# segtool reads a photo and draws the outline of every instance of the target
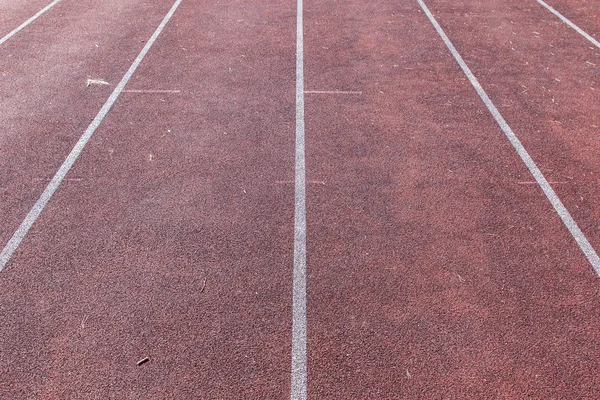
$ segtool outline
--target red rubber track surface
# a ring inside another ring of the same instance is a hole
[[[294,7],[275,1],[246,5],[231,1],[212,5],[184,1],[127,88],[141,90],[180,90],[171,94],[123,93],[69,175],[77,180],[66,180],[0,277],[2,313],[0,323],[0,390],[5,398],[191,398],[276,398],[289,391],[289,366],[291,334],[291,249],[293,237],[293,185],[285,183],[293,178],[294,108]],[[46,154],[59,162],[71,143],[63,149],[33,148],[30,155],[36,160]],[[152,10],[140,9],[138,18],[155,27]],[[102,76],[115,83],[124,70],[114,68],[114,76]],[[114,56],[125,64],[136,54]],[[135,363],[148,355],[151,361],[139,367]],[[165,14],[169,4],[161,2],[159,14]]]
[[[309,178],[326,182],[324,186],[308,185],[308,252],[309,391],[315,398],[506,399],[538,398],[569,399],[594,398],[600,389],[597,277],[538,186],[517,182],[534,181],[415,1],[352,2],[346,6],[326,1],[306,1],[306,88],[363,91],[363,96],[308,95],[307,104],[307,157]],[[448,8],[440,17],[461,50],[480,51],[498,58],[488,69],[511,58],[511,52],[495,43],[479,43],[491,36],[469,31],[486,20],[472,18],[472,26],[456,33],[468,20],[459,3],[432,4],[433,12]],[[529,127],[523,136],[534,157],[545,153],[579,168],[582,159],[562,150],[548,134],[534,142]],[[520,91],[519,80],[492,87]],[[520,71],[518,64],[512,69],[497,67],[509,78]],[[513,128],[520,135],[524,125],[517,122]],[[532,120],[532,114],[522,114],[523,122]],[[571,45],[577,45],[581,39],[573,35]],[[589,179],[577,180],[592,187]],[[474,66],[476,76],[484,69]],[[496,101],[504,112],[503,99]],[[491,9],[489,1],[481,9]]]
[[[600,169],[597,153],[600,143],[600,81],[597,74],[600,69],[600,50],[571,28],[536,2],[504,1],[466,2],[453,3],[451,8],[444,2],[431,1],[431,8],[483,86],[547,178],[595,248],[600,249],[600,227],[597,222],[600,215],[599,189]],[[550,1],[550,6],[554,5],[590,34],[600,31],[600,17],[590,18],[600,12],[600,5],[593,6],[589,3],[585,13],[589,18],[577,18],[583,2]],[[591,20],[595,21],[595,29],[588,25]]]
[[[136,0],[124,2],[119,0],[100,1],[84,0],[79,1],[63,0],[28,27],[0,46],[0,69],[2,76],[0,91],[0,106],[2,113],[0,124],[0,215],[3,223],[0,229],[0,239],[6,243],[41,193],[65,158],[144,45],[170,7],[170,3],[163,1],[148,3]],[[112,85],[87,85],[87,79],[100,79]],[[70,175],[68,179],[77,179],[77,175]]]
[[[0,399],[289,399],[292,307],[296,2],[275,0],[198,2],[184,0],[127,86],[94,136],[0,276]],[[321,399],[595,399],[600,390],[598,277],[415,1],[305,0],[304,30],[306,109],[308,310],[308,398]],[[64,0],[0,48],[0,238],[5,244],[173,3],[169,2]],[[428,6],[596,249],[600,249],[597,148],[600,51],[534,1],[430,1]],[[600,31],[599,6],[582,0],[557,0],[549,3],[590,34]],[[47,4],[9,0],[8,13],[0,15],[0,30],[8,32]],[[89,78],[104,80],[111,85],[85,85]]]
[[[600,38],[600,6],[597,2],[589,0],[553,0],[546,3],[597,40]],[[551,14],[544,16],[539,15],[537,10],[535,10],[535,15],[546,21],[549,21]],[[579,42],[579,46],[594,46],[582,38],[583,41]],[[566,35],[566,32],[561,27],[560,36]],[[533,12],[534,7],[531,8]]]
[[[23,23],[42,9],[52,2],[52,0],[37,0],[33,1],[29,0],[12,0],[8,1],[3,1],[0,5],[0,37],[1,39]]]

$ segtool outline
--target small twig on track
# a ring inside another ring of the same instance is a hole
[[[204,278],[202,287],[199,293],[203,293],[204,289],[205,289],[207,280],[207,276],[204,277],[206,278]]]
[[[145,363],[150,361],[150,358],[148,357],[144,357],[144,358],[138,361],[137,364],[139,366]]]

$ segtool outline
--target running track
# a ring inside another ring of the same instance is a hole
[[[0,261],[0,399],[596,399],[600,390],[600,294],[598,285],[600,141],[600,50],[589,38],[600,32],[600,5],[584,0],[553,0],[547,4],[590,37],[583,36],[536,0],[479,0],[280,1],[61,0],[40,13],[51,1],[6,0],[0,9],[0,132]]]

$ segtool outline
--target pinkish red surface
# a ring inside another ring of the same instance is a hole
[[[307,101],[308,175],[327,184],[310,188],[308,197],[309,331],[309,392],[317,398],[372,398],[451,399],[594,398],[599,389],[597,277],[538,187],[528,183],[533,180],[415,2],[354,3],[344,8],[325,1],[307,4],[307,87],[311,89],[339,89],[363,92],[364,96],[309,97]],[[438,17],[460,47],[490,55],[499,61],[485,65],[486,71],[510,59],[510,51],[497,50],[482,31],[468,34],[461,5],[444,3],[449,12]],[[514,127],[536,159],[544,151],[578,169],[582,161],[561,153],[560,142],[545,135],[536,142],[531,128],[516,123]],[[520,71],[520,65],[498,67],[499,78],[509,79]],[[531,123],[535,116],[524,111],[519,115]],[[514,81],[496,85],[515,91]],[[491,89],[492,99],[502,106],[504,101]],[[472,24],[487,22],[480,15]],[[475,75],[484,69],[474,64]],[[548,174],[551,182],[561,175]],[[488,3],[480,6],[491,13]],[[440,13],[433,2],[433,13]]]
[[[289,357],[291,346],[291,258],[293,186],[276,183],[293,177],[294,63],[294,9],[279,3],[203,5],[185,1],[126,89],[137,90],[173,90],[177,93],[123,93],[52,201],[0,277],[1,292],[0,337],[0,392],[3,398],[116,398],[276,398],[289,391]],[[171,5],[163,1],[146,10],[130,6],[139,15],[137,24],[123,14],[118,23],[138,25],[135,38],[114,27],[115,37],[99,61],[75,76],[67,89],[54,88],[44,93],[71,96],[65,104],[55,99],[64,121],[72,115],[80,122],[64,132],[64,124],[44,131],[24,126],[6,137],[6,164],[15,165],[6,194],[14,203],[2,201],[3,211],[19,220],[28,206],[25,196],[13,188],[24,187],[33,202],[46,181],[32,182],[31,176],[50,177],[143,45],[139,38],[147,39]],[[113,86],[84,87],[88,76],[104,79]],[[47,159],[50,166],[36,165],[37,159]],[[2,227],[8,237],[16,226]],[[151,361],[139,366],[135,363],[147,356]],[[30,93],[31,102],[43,101]],[[256,37],[269,37],[257,45]],[[86,41],[93,52],[95,41]]]
[[[52,0],[12,0],[10,1],[5,1],[0,4],[0,39],[4,37],[52,2]]]
[[[183,2],[134,76],[93,138],[0,277],[0,399],[254,399],[289,398],[293,248],[296,2],[268,1]],[[305,82],[306,94],[308,321],[308,398],[321,399],[595,399],[600,391],[600,306],[597,276],[415,1],[305,0]],[[3,247],[168,10],[172,2],[65,0],[0,48],[0,234]],[[597,152],[599,51],[534,1],[445,2],[432,0],[426,3],[592,243],[600,249]],[[577,0],[551,4],[590,32],[600,31],[599,5]],[[0,17],[0,32],[9,31],[46,4],[8,0],[10,12]],[[111,84],[86,86],[89,77]]]

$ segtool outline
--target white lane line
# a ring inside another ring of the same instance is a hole
[[[295,150],[295,198],[294,221],[294,257],[293,280],[292,329],[291,386],[291,400],[305,400],[307,396],[307,359],[306,296],[306,238],[305,157],[304,106],[304,71],[303,48],[303,0],[297,0],[297,30],[296,53],[296,127]]]
[[[561,219],[598,275],[600,275],[600,259],[588,240],[552,188],[550,184],[546,179],[529,154],[502,116],[469,68],[450,40],[422,0],[417,0],[419,4],[455,59],[490,112],[533,176],[538,185],[539,185]]]
[[[31,17],[19,26],[5,36],[0,39],[0,46],[35,20],[62,0],[55,0],[49,4],[37,13]]]
[[[600,48],[600,43],[591,36],[577,26],[545,2],[541,0],[537,0],[538,3],[547,9],[556,16],[580,34],[597,47]]]
[[[113,105],[136,70],[178,7],[182,0],[176,0],[171,8],[123,77],[91,123],[75,145],[63,163],[23,221],[4,248],[0,254],[0,271],[2,271],[15,251],[43,210],[73,165],[96,130],[110,110]]]

